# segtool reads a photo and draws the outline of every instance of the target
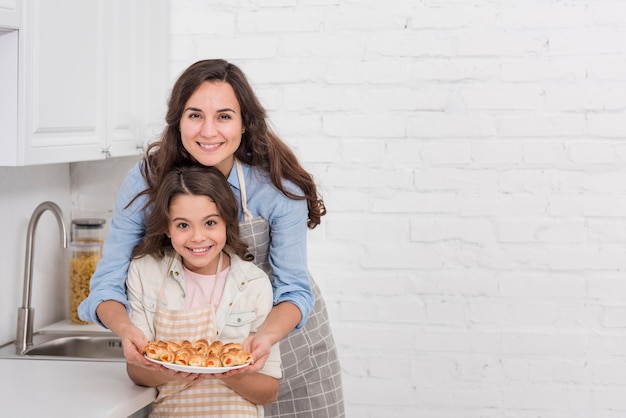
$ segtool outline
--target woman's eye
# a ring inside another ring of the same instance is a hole
[[[221,114],[220,116],[219,114],[219,119],[228,120],[232,119],[231,115],[227,114]]]

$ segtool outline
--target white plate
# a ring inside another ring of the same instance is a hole
[[[147,356],[143,356],[148,360],[161,365],[169,369],[189,373],[212,374],[216,374],[238,369],[245,367],[251,363],[248,363],[241,365],[229,367],[211,367],[193,366],[189,366],[171,363],[164,362],[149,358]]]

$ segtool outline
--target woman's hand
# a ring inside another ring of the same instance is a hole
[[[265,334],[255,334],[245,339],[243,345],[244,349],[250,353],[253,360],[252,364],[242,369],[242,371],[251,372],[256,372],[263,368],[264,365],[269,356],[271,348],[273,344],[271,337]]]
[[[253,360],[250,365],[240,368],[213,375],[210,376],[217,378],[230,377],[239,374],[244,374],[255,373],[262,369],[269,355],[272,344],[271,339],[267,336],[258,334],[250,336],[244,340],[243,345],[244,350],[250,353]]]
[[[123,347],[124,355],[128,364],[151,370],[158,370],[163,367],[149,361],[143,355],[142,351],[148,342],[146,337],[141,330],[132,323],[124,307],[121,303],[111,300],[101,302],[97,309],[97,314],[99,318],[104,325],[121,339]]]
[[[141,367],[152,370],[164,369],[162,366],[148,360],[143,355],[142,351],[148,342],[144,334],[140,329],[129,323],[119,329],[119,336],[122,342],[124,355],[128,364]]]

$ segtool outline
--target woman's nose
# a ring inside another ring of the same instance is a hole
[[[210,120],[206,119],[202,125],[201,134],[204,137],[212,137],[216,135],[217,130],[214,122]]]

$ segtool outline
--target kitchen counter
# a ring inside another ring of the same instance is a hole
[[[0,368],[2,372],[0,380],[0,405],[2,405],[2,415],[8,417],[48,417],[79,418],[90,417],[125,418],[140,410],[153,401],[156,394],[155,389],[137,386],[126,376],[126,362],[99,362],[54,360],[0,359]]]
[[[156,395],[156,389],[137,386],[127,377],[125,361],[81,361],[56,359],[0,358],[0,403],[3,417],[46,417],[79,418],[89,417],[126,418],[141,410],[152,402]],[[43,331],[63,331],[79,329],[85,333],[102,332],[110,332],[96,325],[73,325],[65,321],[40,330]]]

